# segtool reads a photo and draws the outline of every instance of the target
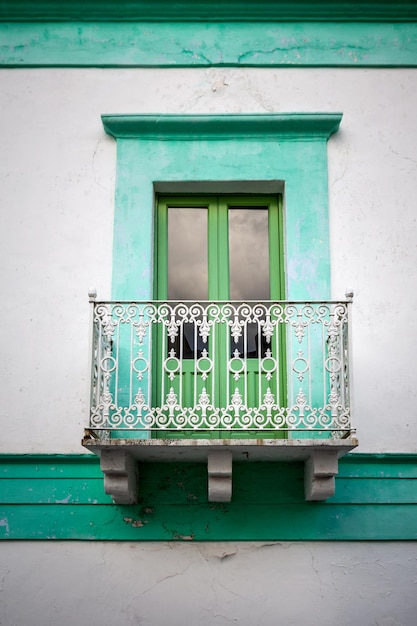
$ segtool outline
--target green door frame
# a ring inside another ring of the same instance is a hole
[[[157,300],[166,300],[168,295],[168,208],[205,208],[208,212],[208,300],[230,300],[229,283],[229,252],[228,221],[229,209],[235,207],[267,207],[268,215],[270,301],[283,300],[285,296],[284,252],[283,233],[282,195],[220,195],[159,196],[156,201],[154,255],[155,259],[154,278],[154,295]],[[230,381],[231,377],[226,359],[221,357],[228,352],[229,334],[223,325],[219,325],[217,337],[218,346],[226,346],[225,350],[217,354],[215,370],[218,374],[214,384],[217,390],[216,397],[221,399],[221,405],[230,403],[230,394],[225,390],[230,387],[223,381]],[[156,341],[156,354],[153,364],[154,372],[156,372],[153,398],[154,402],[161,403],[164,373],[162,367],[163,336],[159,331]],[[279,388],[279,398],[286,398],[285,329],[280,325],[278,329],[280,350],[278,371],[276,384]],[[246,359],[246,376],[249,390],[248,396],[254,403],[256,384],[256,380],[259,374],[259,359]],[[193,388],[190,377],[197,374],[194,370],[194,360],[181,360],[181,378],[184,374],[184,385]],[[255,436],[282,437],[285,433],[274,433],[266,431]],[[230,437],[230,433],[213,431],[210,436]],[[255,437],[254,433],[244,433],[240,432],[233,435]],[[208,434],[204,432],[189,435],[207,438]],[[179,431],[178,436],[184,437],[183,431]],[[163,437],[168,435],[164,430]]]

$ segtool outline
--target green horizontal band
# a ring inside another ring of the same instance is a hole
[[[182,23],[125,23],[80,22],[48,23],[0,23],[0,66],[9,67],[255,67],[417,67],[417,23],[341,23],[310,22],[252,23],[235,22],[211,23],[206,22]]]
[[[416,516],[417,512],[417,455],[405,454],[372,455],[354,453],[339,460],[339,474],[336,478],[336,495],[325,502],[304,502],[302,463],[235,463],[233,467],[233,497],[231,503],[215,504],[207,502],[207,465],[203,463],[150,463],[140,465],[140,505],[116,506],[104,492],[104,483],[98,458],[87,455],[0,455],[0,538],[20,540],[159,540],[199,541],[222,540],[312,540],[329,541],[352,540],[417,540]]]

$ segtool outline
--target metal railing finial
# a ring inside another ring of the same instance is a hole
[[[89,289],[88,293],[89,301],[92,302],[96,300],[97,296],[97,291],[95,287],[93,287]]]
[[[354,290],[351,288],[347,288],[345,292],[345,296],[347,301],[352,302],[353,300],[354,294]]]

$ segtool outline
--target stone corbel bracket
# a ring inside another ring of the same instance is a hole
[[[137,461],[126,452],[122,450],[115,450],[105,449],[101,451],[100,466],[104,476],[104,483],[105,493],[112,496],[114,503],[122,505],[136,504],[138,500],[138,494],[139,482]],[[232,495],[232,453],[228,451],[216,451],[208,454],[208,502],[230,502]]]
[[[138,494],[139,482],[137,461],[126,452],[122,450],[117,450],[105,449],[101,451],[100,460],[100,466],[104,476],[104,485],[105,493],[112,496],[114,503],[123,505],[136,504],[138,501]]]
[[[305,461],[304,478],[305,497],[306,501],[322,501],[335,495],[335,477],[338,472],[338,451],[316,450],[311,452],[309,458]],[[232,497],[232,453],[229,451],[217,451],[208,454],[208,498],[209,502],[230,502]]]
[[[138,462],[156,461],[175,462],[182,461],[207,462],[208,476],[208,502],[230,502],[232,498],[232,466],[233,458],[240,460],[244,458],[254,461],[304,461],[304,482],[305,500],[310,501],[322,501],[335,495],[335,477],[338,472],[338,459],[359,444],[355,436],[348,439],[318,442],[271,440],[268,446],[257,443],[232,439],[226,449],[220,449],[220,442],[214,446],[212,441],[178,440],[170,441],[169,446],[162,440],[155,439],[120,442],[115,445],[99,442],[87,436],[83,444],[101,457],[101,469],[104,474],[105,492],[111,496],[116,504],[137,504],[139,487]]]
[[[208,502],[230,502],[232,495],[232,451],[215,451],[208,454]]]
[[[338,452],[331,450],[312,450],[309,458],[305,461],[304,476],[304,481],[305,497],[306,501],[323,501],[335,494],[335,476],[338,472]]]

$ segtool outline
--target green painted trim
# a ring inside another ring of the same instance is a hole
[[[135,507],[115,507],[111,505],[100,507],[94,505],[76,506],[69,504],[23,507],[19,505],[7,505],[3,508],[0,529],[4,539],[13,540],[145,541],[355,541],[413,541],[417,540],[416,523],[416,505],[410,504],[383,507],[379,504],[352,506],[347,509],[344,505],[322,506],[311,505],[309,512],[303,504],[261,505],[249,511],[246,504],[233,507],[220,506],[200,507],[161,504],[156,511],[149,503]],[[401,519],[401,530],[399,531],[397,519]],[[256,526],[251,518],[256,515]]]
[[[7,67],[245,67],[417,67],[417,23],[343,23],[337,22],[263,23],[259,22],[247,23],[87,23],[79,21],[64,23],[0,23],[0,66]]]
[[[282,222],[282,194],[271,195],[220,194],[208,196],[196,195],[181,196],[175,195],[158,195],[156,200],[155,217],[157,235],[155,239],[154,296],[157,300],[165,300],[174,298],[169,292],[168,279],[170,263],[168,252],[169,209],[192,207],[205,211],[207,219],[205,237],[207,244],[206,268],[207,272],[207,290],[203,300],[230,300],[229,234],[230,214],[234,207],[247,208],[264,207],[267,218],[269,291],[268,300],[285,300],[283,235]],[[181,366],[181,376],[183,388],[183,405],[192,406],[203,387],[212,390],[212,402],[219,407],[225,406],[228,400],[227,387],[239,389],[241,395],[247,393],[249,406],[253,406],[258,395],[254,395],[260,366],[258,359],[247,359],[245,381],[234,381],[227,368],[225,354],[230,353],[230,334],[224,325],[220,323],[206,346],[210,353],[210,342],[215,343],[214,373],[210,372],[205,382],[200,381],[198,390],[194,390],[195,370],[195,359],[185,359]],[[278,331],[280,351],[277,355],[279,375],[264,386],[262,393],[266,392],[267,385],[281,399],[286,398],[286,371],[285,332],[281,325]],[[163,397],[162,390],[172,389],[177,394],[181,393],[177,381],[170,381],[168,375],[164,373],[161,360],[155,357],[152,369],[153,406],[159,406]],[[191,434],[178,431],[173,433],[158,430],[154,436],[162,438],[193,438],[220,439],[230,437],[227,433],[215,431]],[[163,335],[162,328],[157,330],[155,355],[162,355]],[[232,438],[249,438],[251,433],[234,432]],[[267,435],[273,438],[286,438],[287,434],[282,431]],[[271,341],[272,350],[276,340],[276,335]],[[260,439],[265,438],[265,434],[257,433]],[[223,128],[225,119],[219,118]]]
[[[0,7],[0,20],[22,22],[79,20],[84,21],[155,21],[159,22],[172,21],[261,21],[306,20],[337,21],[417,21],[417,7],[414,2],[385,0],[351,0],[347,1],[333,0],[249,0],[183,0],[179,1],[159,0],[100,0],[67,0],[59,2],[55,0],[3,0]]]
[[[296,141],[302,138],[326,140],[338,130],[343,113],[280,113],[273,114],[189,115],[150,114],[134,115],[102,115],[102,120],[105,132],[117,139],[139,138],[155,140],[197,140],[263,139],[261,141],[292,140]]]
[[[57,453],[29,453],[25,454],[15,453],[0,453],[0,477],[2,472],[5,471],[5,465],[29,465],[38,464],[42,465],[46,464],[52,466],[55,464],[60,465],[62,464],[79,465],[85,464],[96,465],[99,461],[98,457],[90,453],[71,454]]]
[[[153,299],[154,184],[158,182],[173,182],[236,181],[237,174],[240,181],[285,181],[285,206],[284,235],[286,248],[287,298],[295,300],[328,299],[330,295],[328,212],[327,138],[339,128],[342,113],[231,115],[103,115],[103,123],[107,131],[117,138],[117,172],[114,233],[112,295],[113,299],[132,300]]]
[[[339,127],[342,113],[288,113],[284,114],[229,115],[103,115],[102,119],[105,131],[117,139],[117,169],[113,258],[112,295],[114,300],[151,300],[154,296],[155,193],[159,183],[195,184],[230,182],[250,184],[253,180],[258,186],[274,183],[285,191],[285,217],[284,224],[286,284],[285,292],[290,300],[328,299],[330,295],[329,229],[328,218],[327,140]],[[158,375],[158,364],[154,364],[149,376]],[[218,271],[225,271],[225,266],[219,264]],[[161,232],[162,221],[155,220]],[[219,292],[218,297],[227,297],[226,293]],[[284,367],[280,364],[284,384]],[[159,232],[165,241],[167,235]],[[222,247],[227,250],[227,241]]]
[[[389,454],[377,455],[352,453],[340,460],[335,496],[326,502],[306,503],[303,494],[303,468],[301,463],[235,463],[233,471],[233,499],[231,503],[215,505],[207,502],[207,464],[183,463],[150,463],[140,465],[141,504],[129,506],[115,506],[105,493],[98,458],[88,455],[0,455],[0,537],[4,539],[27,540],[152,540],[254,540],[329,541],[352,540],[417,540],[417,454]]]

